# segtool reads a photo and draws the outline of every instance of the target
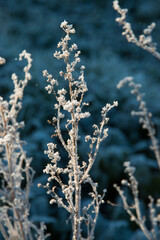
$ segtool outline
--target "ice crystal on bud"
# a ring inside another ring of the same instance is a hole
[[[0,57],[0,65],[1,65],[5,64],[6,60],[4,58]]]
[[[68,22],[65,20],[61,23],[60,27],[63,28],[67,26]]]

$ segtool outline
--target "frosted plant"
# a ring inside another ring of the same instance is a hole
[[[44,240],[45,238],[44,233],[45,225],[41,223],[41,228],[39,229],[31,222],[28,217],[29,213],[29,192],[34,172],[30,165],[31,163],[31,159],[27,157],[23,147],[24,142],[20,138],[19,128],[24,127],[24,122],[18,122],[17,120],[18,114],[22,107],[22,101],[24,89],[31,78],[30,71],[32,60],[31,55],[24,50],[19,56],[20,62],[24,57],[28,63],[24,68],[25,75],[24,79],[18,80],[18,76],[14,73],[12,74],[12,78],[14,86],[14,92],[10,96],[9,101],[4,100],[0,96],[0,174],[1,178],[0,191],[0,199],[1,203],[0,208],[0,230],[5,240],[34,240],[32,239]],[[5,64],[5,59],[0,57],[0,64]]]
[[[114,186],[118,192],[121,198],[123,203],[123,207],[130,216],[130,220],[135,222],[140,228],[148,240],[158,240],[160,237],[160,231],[159,227],[160,221],[160,216],[158,213],[158,209],[160,206],[160,199],[158,199],[155,206],[153,197],[149,196],[149,202],[148,206],[149,210],[149,218],[143,216],[140,204],[139,196],[138,183],[134,175],[135,168],[130,166],[129,162],[124,163],[125,168],[125,172],[129,175],[129,181],[125,179],[120,182],[124,185],[130,188],[132,193],[133,199],[133,204],[129,205],[125,192],[121,187],[116,184]],[[142,128],[146,129],[151,140],[152,144],[150,148],[153,150],[156,159],[160,170],[160,150],[158,140],[156,137],[155,127],[154,126],[151,119],[152,115],[148,110],[145,102],[143,98],[144,94],[140,92],[141,84],[135,84],[133,77],[126,77],[118,83],[117,87],[120,88],[127,84],[131,89],[131,94],[134,94],[139,104],[139,111],[132,111],[132,116],[139,116],[139,121],[142,125]],[[123,9],[119,6],[119,2],[117,0],[113,2],[114,9],[122,16],[116,20],[119,24],[123,26],[124,31],[122,33],[128,41],[133,43],[140,47],[149,52],[159,60],[160,60],[160,55],[156,49],[156,45],[152,41],[151,33],[155,26],[155,23],[153,23],[144,30],[142,35],[137,39],[134,33],[130,24],[126,21],[126,17],[127,9]],[[151,226],[149,229],[146,223],[146,219],[150,221]]]
[[[136,95],[137,100],[139,103],[139,111],[132,111],[132,115],[136,115],[139,116],[139,120],[142,125],[143,129],[147,129],[149,137],[151,138],[152,144],[151,148],[154,152],[159,168],[160,170],[160,149],[158,143],[158,141],[155,135],[155,129],[151,119],[152,114],[147,109],[145,101],[143,99],[143,93],[140,93],[139,89],[141,88],[141,84],[135,84],[133,77],[127,77],[122,80],[121,80],[117,86],[117,88],[123,87],[127,82],[130,88],[132,88],[131,93]],[[124,32],[123,30],[122,35],[125,35],[128,42],[131,42],[149,52],[155,57],[159,60],[160,60],[160,54],[157,50],[156,48],[156,44],[152,42],[152,39],[151,34],[156,25],[155,23],[150,24],[145,30],[144,28],[143,34],[138,37],[140,38],[137,39],[132,29],[131,24],[126,21],[126,13],[129,11],[126,9],[122,9],[119,5],[119,1],[115,0],[114,2],[113,0],[113,5],[114,9],[122,16],[120,18],[116,18],[116,21],[120,23],[119,24],[123,26]]]
[[[130,165],[130,162],[125,162],[124,165],[125,169],[125,173],[129,174],[128,175],[129,180],[123,179],[121,182],[122,185],[126,186],[131,189],[132,194],[133,198],[133,203],[129,205],[125,192],[125,190],[122,190],[121,187],[116,184],[114,184],[114,186],[118,192],[121,198],[123,203],[123,207],[130,217],[130,221],[134,221],[140,228],[148,240],[156,240],[160,239],[160,230],[159,226],[160,222],[160,215],[158,210],[160,206],[160,199],[157,200],[156,204],[154,204],[154,200],[151,196],[147,197],[149,198],[148,210],[149,208],[149,219],[147,219],[144,215],[143,217],[142,211],[140,206],[139,193],[138,186],[138,182],[134,176],[135,168]],[[149,229],[146,223],[146,220],[150,220],[151,228]]]
[[[151,119],[152,114],[148,112],[145,101],[143,99],[143,93],[140,93],[139,88],[141,88],[141,84],[135,84],[132,77],[127,77],[122,80],[121,80],[117,86],[119,88],[123,87],[126,82],[132,88],[131,93],[136,95],[137,100],[139,103],[139,111],[132,111],[132,115],[136,115],[139,116],[139,120],[142,125],[143,129],[147,129],[149,137],[151,138],[152,144],[151,148],[154,152],[159,168],[160,170],[160,149],[158,143],[158,141],[155,135],[155,129]],[[145,50],[149,52],[155,57],[159,60],[160,60],[160,54],[157,50],[156,48],[156,44],[152,42],[152,39],[151,34],[156,25],[155,23],[150,24],[145,30],[144,28],[143,34],[138,37],[140,38],[137,39],[132,29],[131,24],[126,21],[126,13],[129,11],[126,9],[122,9],[119,5],[119,1],[115,0],[114,2],[113,0],[113,5],[114,9],[122,16],[120,18],[116,18],[116,21],[120,23],[119,24],[123,26],[124,32],[123,30],[122,35],[126,36],[127,41],[133,43]]]
[[[137,38],[134,33],[133,31],[130,23],[126,21],[126,14],[128,11],[128,9],[123,9],[119,6],[119,2],[120,1],[117,0],[113,1],[113,7],[121,16],[117,18],[116,19],[116,20],[119,24],[123,26],[123,30],[122,35],[124,35],[129,43],[130,42],[131,42],[135,44],[139,47],[140,47],[149,52],[153,55],[158,59],[160,60],[160,53],[157,51],[155,42],[153,43],[151,34],[156,25],[154,22],[150,24],[147,28],[143,30],[143,34],[142,34]]]
[[[143,99],[144,93],[142,93],[140,92],[141,84],[136,84],[134,81],[133,77],[127,77],[122,80],[121,80],[117,86],[117,88],[125,87],[123,86],[127,83],[129,87],[132,88],[131,93],[135,95],[137,100],[139,103],[139,111],[133,111],[130,113],[134,116],[138,116],[139,117],[139,121],[142,125],[142,128],[147,130],[148,134],[149,138],[150,137],[152,144],[150,147],[153,151],[158,164],[160,170],[160,149],[158,144],[158,140],[155,135],[156,133],[155,128],[151,120],[152,114],[149,112],[148,111],[146,104],[146,103]]]
[[[69,42],[71,39],[70,35],[75,33],[75,29],[65,21],[60,26],[66,34],[57,45],[57,47],[62,49],[55,52],[53,56],[59,60],[63,59],[66,66],[65,71],[60,71],[60,75],[64,80],[68,82],[68,89],[57,89],[58,83],[47,70],[43,70],[43,76],[47,78],[48,85],[45,87],[49,94],[54,94],[56,101],[54,107],[57,112],[57,115],[53,117],[51,122],[55,128],[54,136],[58,137],[64,149],[68,155],[68,160],[65,159],[64,164],[67,160],[66,166],[62,168],[60,152],[56,150],[57,145],[52,142],[48,144],[48,150],[45,151],[51,161],[44,169],[44,173],[49,175],[47,184],[44,187],[48,190],[47,193],[51,195],[50,204],[57,203],[59,207],[66,209],[70,216],[73,234],[73,240],[85,239],[88,240],[94,239],[94,231],[99,211],[100,205],[103,201],[105,190],[102,195],[99,195],[97,191],[97,183],[94,183],[90,176],[90,171],[95,161],[100,144],[108,135],[108,129],[106,125],[109,119],[106,114],[114,107],[118,105],[116,101],[103,107],[101,112],[102,120],[99,125],[93,124],[93,135],[88,135],[85,137],[85,141],[90,143],[88,157],[86,153],[86,159],[80,159],[78,155],[78,148],[80,139],[78,127],[80,119],[88,118],[91,114],[88,112],[83,112],[82,109],[89,104],[84,102],[83,99],[85,93],[88,89],[85,81],[84,80],[84,71],[85,67],[81,65],[80,76],[75,80],[74,73],[75,69],[80,61],[80,51],[75,43],[70,45]],[[90,203],[82,208],[82,202],[81,195],[82,185],[87,183],[91,185],[92,191],[88,193],[90,197]],[[64,139],[61,130],[61,124],[65,119],[66,121],[65,127],[68,134],[68,140]],[[86,224],[86,233],[82,229],[82,225]]]

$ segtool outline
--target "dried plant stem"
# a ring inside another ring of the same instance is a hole
[[[154,134],[153,133],[149,127],[148,132],[151,139],[152,144],[151,149],[154,151],[155,157],[157,161],[159,168],[160,171],[160,152],[158,144],[157,146],[158,141]]]
[[[15,211],[15,216],[18,222],[19,227],[21,235],[21,239],[26,240],[27,240],[26,236],[25,235],[24,228],[22,222],[21,218],[20,220],[20,215],[17,209],[15,209],[14,213]]]
[[[151,34],[156,25],[154,22],[150,24],[147,28],[143,30],[143,34],[142,34],[137,38],[134,33],[132,29],[131,25],[126,19],[126,15],[128,11],[128,9],[122,9],[119,4],[119,2],[118,0],[114,0],[113,3],[113,7],[120,15],[120,17],[116,18],[116,20],[122,27],[124,31],[122,33],[126,38],[128,42],[131,42],[135,44],[139,47],[150,53],[159,60],[160,60],[160,53],[157,51],[155,42],[153,43]]]
[[[15,194],[14,189],[14,185],[12,173],[13,173],[12,165],[11,156],[12,149],[12,145],[9,146],[9,144],[6,144],[6,154],[9,168],[10,174],[8,175],[10,175],[11,191],[10,201],[11,201],[13,205],[14,203]],[[14,209],[14,214],[16,219],[17,219],[19,227],[21,233],[21,237],[23,240],[27,240],[26,239],[23,226],[22,221],[21,221],[19,213],[17,209]]]
[[[75,188],[75,209],[74,218],[73,235],[73,240],[78,240],[80,235],[80,215],[81,197],[81,186],[79,182],[79,173],[78,164],[77,147],[77,141],[76,136],[78,136],[78,129],[75,122],[74,111],[73,109],[72,117],[73,125],[72,123],[73,135],[73,140],[72,138],[73,144],[73,157],[72,155],[73,161],[72,159],[73,163],[74,176]]]
[[[136,213],[138,222],[138,224],[140,227],[142,231],[147,238],[149,240],[151,240],[152,239],[150,234],[145,224],[144,225],[145,220],[143,218],[141,214],[140,204],[139,200],[137,196],[134,196],[134,200]]]
[[[132,42],[133,43],[152,54],[155,57],[159,60],[160,60],[160,53],[157,51],[155,42],[153,43],[151,34],[156,25],[155,23],[151,23],[147,28],[143,30],[143,34],[138,37],[140,38],[136,38],[136,37],[129,22],[127,22],[126,17],[127,9],[122,9],[119,4],[119,0],[114,0],[113,3],[113,7],[120,15],[120,17],[115,20],[120,23],[119,24],[123,26],[123,30],[122,35],[124,35],[126,38],[128,42]],[[160,169],[160,151],[157,138],[155,136],[155,130],[153,125],[150,119],[150,115],[151,115],[147,110],[146,105],[142,98],[143,94],[140,94],[139,89],[139,85],[134,83],[133,78],[129,77],[121,81],[123,86],[123,82],[130,82],[129,85],[130,86],[134,88],[133,90],[133,94],[135,94],[140,105],[139,109],[141,109],[141,112],[134,112],[135,115],[139,115],[141,117],[143,126],[147,129],[149,137],[150,137],[152,144],[151,149],[154,151],[155,157],[157,161],[159,169]],[[119,87],[121,84],[120,82]]]
[[[149,138],[150,137],[152,145],[151,144],[150,148],[153,152],[157,161],[159,169],[160,169],[160,149],[158,140],[156,136],[156,133],[154,125],[151,118],[152,116],[152,114],[148,111],[146,103],[143,98],[144,94],[145,93],[141,93],[139,89],[141,88],[141,84],[139,84],[135,83],[133,77],[126,77],[120,81],[117,86],[117,88],[122,88],[126,83],[132,89],[131,92],[132,95],[133,93],[136,97],[137,101],[139,104],[139,110],[137,111],[133,111],[130,113],[134,116],[138,116],[139,117],[139,121],[142,125],[142,128],[147,130],[148,134]]]
[[[114,186],[119,194],[123,202],[123,206],[126,211],[130,217],[131,221],[134,221],[141,229],[144,234],[148,240],[152,240],[152,238],[148,230],[145,225],[144,220],[141,215],[141,211],[139,203],[139,199],[138,198],[134,196],[134,207],[131,207],[133,208],[134,208],[136,212],[136,217],[131,210],[131,209],[132,208],[128,205],[127,200],[124,194],[124,193],[119,186],[116,185],[118,184],[114,184]]]
[[[0,222],[0,230],[5,240],[8,240],[9,238],[2,224]]]
[[[90,152],[88,161],[79,160],[78,151],[78,140],[80,139],[78,125],[80,120],[89,117],[91,113],[82,111],[83,106],[89,105],[87,102],[82,102],[84,94],[88,89],[84,79],[84,71],[85,67],[81,65],[80,75],[77,80],[73,75],[74,70],[75,72],[75,67],[80,60],[79,56],[80,52],[76,44],[69,45],[68,41],[71,40],[70,35],[71,34],[75,33],[75,29],[65,21],[61,23],[61,27],[66,34],[56,46],[62,50],[54,52],[54,57],[60,60],[61,58],[64,60],[66,67],[64,72],[60,70],[59,74],[68,84],[67,90],[63,88],[58,90],[55,86],[58,86],[58,81],[49,74],[47,70],[43,70],[43,76],[47,78],[48,85],[46,89],[50,95],[52,92],[58,102],[54,105],[58,115],[52,119],[52,123],[55,128],[55,134],[51,136],[57,136],[68,154],[68,163],[62,168],[59,164],[61,159],[59,151],[54,149],[56,149],[58,145],[51,142],[47,144],[48,148],[45,152],[51,161],[42,172],[49,174],[48,181],[44,187],[48,190],[47,193],[51,195],[52,198],[50,202],[51,204],[56,203],[61,207],[65,208],[69,212],[71,221],[73,234],[72,235],[72,240],[94,240],[94,231],[99,211],[100,204],[103,203],[104,194],[101,196],[97,191],[97,184],[93,182],[89,174],[89,173],[97,155],[100,144],[107,136],[107,129],[105,126],[108,120],[106,117],[107,112],[113,107],[119,104],[115,101],[113,105],[107,104],[102,109],[102,122],[98,126],[94,124],[93,128],[96,128],[92,137],[89,135],[85,137],[85,141],[91,141],[90,147]],[[82,197],[81,195],[82,185],[87,183],[90,185],[92,189],[88,194],[89,203],[85,206],[82,207]],[[68,139],[64,140],[61,131],[60,120],[64,118],[65,125],[68,135]],[[82,222],[86,227],[87,233],[82,230]],[[55,181],[57,186],[51,187],[50,182]],[[66,176],[68,180],[63,180],[63,176]]]
[[[11,78],[13,82],[14,86],[14,91],[10,96],[8,101],[4,100],[0,95],[0,165],[1,182],[0,191],[0,230],[5,240],[32,240],[34,239],[45,240],[47,236],[44,235],[44,226],[39,230],[34,224],[30,222],[28,218],[29,210],[29,191],[33,177],[33,171],[30,165],[31,159],[27,157],[23,149],[19,129],[24,127],[24,122],[18,122],[17,119],[18,114],[22,107],[22,101],[23,97],[24,89],[28,82],[31,78],[29,71],[31,67],[31,61],[32,63],[31,55],[24,50],[19,56],[20,62],[23,58],[27,59],[27,65],[23,69],[25,75],[24,79],[19,80],[17,74],[13,73]],[[0,62],[2,61],[4,64],[4,60],[0,57]]]

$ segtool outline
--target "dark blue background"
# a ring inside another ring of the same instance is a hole
[[[151,194],[155,198],[159,197],[160,177],[154,155],[148,150],[149,142],[146,132],[142,130],[137,118],[129,116],[132,109],[137,109],[137,104],[134,96],[129,94],[129,89],[117,90],[116,86],[119,80],[128,75],[134,76],[136,82],[142,83],[142,89],[146,94],[145,98],[149,109],[153,114],[158,136],[160,136],[160,113],[159,108],[160,96],[159,92],[160,86],[160,63],[150,54],[127,42],[125,38],[121,36],[121,29],[115,21],[117,15],[112,7],[112,1],[84,0],[45,0],[0,0],[0,56],[6,58],[6,65],[0,67],[0,95],[7,99],[13,88],[12,80],[9,78],[14,71],[22,78],[22,64],[19,64],[14,60],[24,48],[31,53],[33,58],[32,79],[26,88],[23,103],[23,108],[18,120],[25,120],[25,128],[21,133],[22,139],[27,142],[26,148],[28,155],[33,157],[32,165],[35,171],[34,185],[31,190],[31,219],[37,222],[42,221],[46,222],[48,229],[52,234],[52,240],[65,240],[70,239],[70,224],[66,225],[67,214],[64,209],[60,209],[55,205],[49,207],[48,197],[43,190],[37,188],[37,182],[46,182],[46,177],[42,172],[44,167],[49,161],[43,153],[46,148],[46,143],[52,141],[50,137],[54,130],[48,125],[47,120],[53,118],[55,98],[47,94],[44,88],[46,84],[45,80],[42,76],[42,70],[46,69],[56,77],[62,66],[53,56],[57,43],[64,34],[59,27],[61,22],[65,19],[74,25],[76,32],[71,41],[77,43],[81,52],[81,62],[86,66],[85,77],[88,87],[88,92],[85,99],[90,103],[90,110],[92,117],[82,122],[80,126],[80,132],[83,136],[92,132],[91,124],[100,122],[100,114],[101,108],[106,102],[119,101],[119,107],[109,114],[109,136],[101,147],[94,167],[91,174],[94,180],[99,183],[99,190],[101,194],[103,187],[108,189],[105,200],[119,201],[118,195],[113,188],[113,183],[119,183],[124,176],[123,171],[123,161],[130,160],[137,169],[136,175],[140,186],[144,214],[146,214],[147,196]],[[105,203],[101,209],[95,233],[95,240],[140,240],[144,239],[136,225],[129,222],[129,218],[121,208],[114,208]],[[131,23],[136,34],[140,34],[145,27],[153,21],[157,22],[157,26],[153,33],[153,38],[160,50],[160,0],[140,0],[124,0],[119,2],[123,8],[129,8],[128,19]],[[79,146],[79,156],[85,160],[88,148],[82,139]],[[84,205],[87,200],[84,193]]]

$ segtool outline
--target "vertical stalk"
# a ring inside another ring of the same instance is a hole
[[[0,230],[2,234],[2,236],[3,236],[5,240],[8,240],[9,238],[2,224],[0,222]]]
[[[12,144],[9,148],[8,144],[6,144],[6,151],[8,164],[10,173],[11,189],[11,200],[13,204],[15,196],[14,187],[14,183],[12,174],[13,172],[12,164],[11,159],[11,150]],[[15,209],[14,212],[15,217],[17,218],[19,227],[21,234],[22,239],[25,240],[26,240],[26,239],[23,227],[22,221],[21,221],[19,213],[17,209]]]
[[[79,240],[80,238],[80,217],[81,199],[81,188],[79,172],[78,163],[77,147],[78,129],[78,123],[76,122],[75,115],[75,110],[73,107],[73,110],[71,114],[72,122],[72,131],[73,129],[72,142],[73,146],[72,151],[72,158],[74,175],[75,189],[75,204],[73,220],[73,240]],[[73,100],[72,89],[71,80],[69,77],[69,82],[70,98],[71,102]],[[69,58],[68,61],[69,63]]]
[[[13,173],[11,158],[11,150],[10,152],[11,148],[11,144],[9,147],[9,144],[5,144],[6,152],[6,156],[8,164],[9,170],[10,179],[11,189],[11,201],[15,200],[14,199],[14,191],[13,188],[14,190],[13,184],[13,180],[12,171]]]
[[[72,228],[73,228],[73,235],[72,240],[80,240],[80,218],[81,200],[81,186],[79,172],[78,158],[77,151],[77,147],[78,129],[78,122],[76,122],[75,113],[75,108],[73,105],[73,109],[71,113],[72,123],[72,130],[73,132],[71,137],[72,147],[72,151],[71,156],[73,167],[74,176],[75,190],[75,201],[74,208]],[[70,100],[72,103],[74,96],[73,97],[72,83],[72,76],[68,75],[69,89],[70,96]],[[65,60],[66,64],[67,64],[66,71],[68,72],[69,59],[69,55],[68,55]],[[66,45],[65,47],[68,52],[68,38],[66,41]],[[68,37],[69,39],[69,32],[66,32]]]
[[[74,117],[74,113],[72,113],[72,119],[74,119],[74,123],[72,124],[73,134],[73,167],[74,173],[75,191],[75,207],[74,218],[73,225],[74,223],[73,230],[73,240],[79,240],[80,238],[80,217],[81,199],[81,186],[79,180],[79,173],[78,164],[77,147],[77,137],[78,133]]]
[[[138,222],[141,229],[144,234],[148,240],[152,240],[152,237],[147,228],[145,224],[144,225],[144,221],[142,217],[139,203],[139,200],[137,196],[134,197],[135,204],[135,208]]]

